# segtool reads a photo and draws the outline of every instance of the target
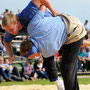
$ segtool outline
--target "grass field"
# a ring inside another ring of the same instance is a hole
[[[48,81],[50,80],[46,80],[38,79],[40,80],[32,81],[28,80],[28,81],[14,82],[16,81],[10,82],[4,82],[0,83],[0,86],[4,86],[17,85],[34,85],[32,84],[39,85],[53,85],[55,84]],[[79,84],[84,84],[85,85],[90,84],[90,78],[88,77],[87,79],[84,75],[85,78],[81,77],[83,78],[80,77],[78,78]]]

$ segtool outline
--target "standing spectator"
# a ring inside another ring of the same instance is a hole
[[[13,11],[11,9],[10,14],[13,14]]]
[[[88,20],[85,20],[84,26],[87,32],[89,31],[88,22]]]
[[[12,65],[9,65],[9,63],[8,59],[4,59],[3,66],[7,68],[3,68],[3,69],[9,78],[11,78],[12,67],[13,69]]]
[[[86,68],[89,72],[90,68],[90,46],[86,47],[86,63],[87,61],[86,66],[87,64]]]
[[[18,14],[21,13],[21,10],[18,10]]]
[[[5,9],[4,13],[2,13],[2,15],[9,14],[9,9]]]
[[[60,64],[62,57],[58,51],[54,56],[54,60],[56,64],[56,67],[58,71],[62,71],[60,69]]]
[[[0,39],[0,51],[1,49],[4,53],[6,51],[1,39],[1,36]]]

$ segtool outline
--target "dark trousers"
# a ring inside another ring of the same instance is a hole
[[[58,76],[55,62],[54,61],[54,56],[51,56],[53,57],[45,58],[43,56],[44,62],[45,63],[43,63],[47,73],[48,77],[50,81],[55,81],[56,80]]]
[[[77,70],[76,72],[77,69],[76,68],[77,58],[80,48],[82,44],[83,38],[78,41],[71,44],[65,45],[63,45],[61,49],[59,50],[61,50],[60,53],[62,52],[62,56],[61,69],[61,73],[64,81],[65,89],[66,90],[79,90],[79,87],[77,77]],[[49,75],[49,80],[51,81],[55,81],[58,76],[57,73],[54,61],[54,57],[52,56],[53,57],[45,58],[44,59],[44,64],[47,71],[48,77]]]
[[[4,68],[0,68],[0,76],[2,76],[7,82],[8,80],[9,76],[8,78],[8,73],[9,73],[11,72],[6,73],[3,69]]]
[[[16,81],[21,81],[22,80],[20,74],[20,73],[17,67],[14,67],[12,71],[11,78],[12,79]]]

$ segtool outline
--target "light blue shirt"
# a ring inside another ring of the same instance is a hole
[[[60,16],[54,17],[44,17],[44,13],[43,12],[39,10],[33,18],[29,23],[27,29],[27,31],[30,36],[31,41],[34,43],[34,44],[39,50],[42,54],[42,56],[46,58],[52,56],[59,50],[60,50],[61,46],[65,43],[67,39],[67,35],[66,26],[63,20]]]

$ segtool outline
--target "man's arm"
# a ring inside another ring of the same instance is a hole
[[[53,16],[59,15],[60,13],[53,8],[49,1],[50,0],[32,0],[39,8],[42,3],[44,5],[52,12]]]
[[[15,56],[14,56],[12,47],[11,42],[7,43],[8,42],[4,42],[5,47],[8,55],[9,55],[9,60],[10,62],[14,60]]]
[[[83,45],[86,46],[90,46],[90,41],[86,40],[83,40]]]
[[[8,42],[4,42],[5,47],[7,52],[9,56],[13,56],[13,51],[12,47],[11,42],[7,43]]]
[[[6,49],[7,53],[9,56],[9,60],[10,62],[12,58],[12,61],[14,56],[12,47],[11,42],[15,36],[16,35],[12,35],[7,32],[6,33],[4,39],[4,45]],[[11,58],[11,59],[10,60],[10,58]]]

